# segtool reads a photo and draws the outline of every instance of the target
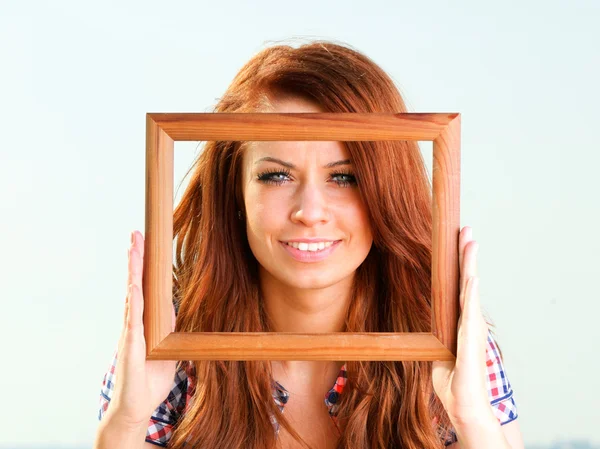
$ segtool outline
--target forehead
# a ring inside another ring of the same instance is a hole
[[[254,142],[247,142],[246,150],[244,156],[247,163],[254,164],[259,162],[266,157],[272,157],[288,161],[299,164],[315,162],[320,164],[324,164],[333,160],[343,159],[348,158],[348,153],[346,148],[342,142],[334,141],[256,141]]]
[[[333,158],[347,158],[347,150],[343,142],[335,141],[255,141],[246,143],[244,159],[249,163],[253,163],[266,156],[270,156],[299,162],[313,160],[317,162],[328,162]],[[284,113],[309,113],[324,112],[319,104],[302,97],[282,93],[275,95],[270,95],[268,99],[269,107],[269,112]]]

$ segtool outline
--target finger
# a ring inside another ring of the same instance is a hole
[[[136,247],[136,239],[135,232],[134,230],[131,234],[130,241],[130,246],[128,250],[128,268],[127,289],[130,284],[131,284],[133,280],[132,276],[131,263],[131,250]]]
[[[459,317],[459,323],[464,322],[466,326],[471,326],[472,328],[473,323],[479,324],[479,319],[484,319],[481,313],[479,297],[479,278],[476,276],[467,277],[467,284],[460,296],[461,313]]]
[[[123,355],[123,349],[126,337],[127,331],[127,322],[129,314],[129,290],[126,296],[126,301],[124,309],[123,326],[119,338],[117,346],[117,359]]]
[[[121,353],[121,351],[127,327],[129,308],[130,304],[130,300],[131,292],[130,294],[129,284],[131,276],[131,270],[128,269],[128,284],[126,293],[125,298],[125,302],[123,312],[123,323],[121,332],[118,343],[118,353]],[[128,267],[129,267],[131,255],[131,247],[127,249],[128,263]]]
[[[458,322],[457,354],[457,358],[459,357],[464,358],[470,355],[467,352],[469,348],[468,342],[472,341],[472,324],[471,319],[473,315],[471,310],[472,304],[471,298],[473,289],[473,284],[474,276],[466,279],[466,285],[460,296],[460,301],[461,311]]]
[[[135,284],[131,284],[131,294],[129,310],[128,317],[127,330],[137,331],[143,327],[143,309],[144,307],[143,300],[139,286]]]
[[[459,316],[459,321],[466,313],[465,307],[467,303],[467,297],[469,293],[471,278],[467,278],[465,282],[466,282],[465,286],[464,287],[461,291],[459,297],[459,301],[461,312]],[[460,330],[460,325],[459,328]]]
[[[464,319],[468,321],[473,315],[473,313],[478,301],[473,296],[478,293],[477,286],[477,278],[474,276],[467,278],[467,283],[465,289],[461,295],[461,308],[462,310],[460,318],[464,317]]]
[[[464,226],[460,232],[459,235],[459,261],[461,266],[462,264],[462,260],[464,252],[464,249],[467,243],[471,240],[472,240],[472,228],[469,226]]]
[[[478,337],[478,341],[487,341],[487,337],[488,327],[482,313],[480,295],[480,279],[477,275],[472,278],[472,284],[470,288],[471,291],[468,297],[466,306],[468,309],[469,318],[473,326],[473,331],[481,333]]]
[[[142,281],[142,261],[139,250],[139,245],[133,246],[130,251],[129,266],[129,272],[130,276],[129,283],[138,286],[141,291]]]
[[[126,296],[124,311],[123,318],[123,329],[125,329],[127,325],[127,316],[130,303],[130,295],[129,286],[128,289]]]
[[[459,264],[460,278],[460,282],[461,290],[464,286],[465,282],[465,277],[462,269],[463,265],[465,249],[466,245],[472,240],[472,228],[469,226],[464,226],[459,235]]]
[[[465,358],[469,359],[474,366],[478,367],[482,375],[477,378],[483,382],[486,378],[487,367],[486,362],[487,334],[487,325],[481,313],[479,285],[480,281],[476,276],[470,279],[467,298],[466,298],[464,318],[465,325],[464,332],[465,349],[464,354]]]
[[[487,333],[485,330],[486,324],[481,312],[479,293],[479,278],[475,276],[467,279],[467,287],[464,295],[461,295],[462,307],[462,311],[459,318],[459,347],[462,341],[466,346],[465,351],[477,351],[463,354],[467,357],[476,357],[478,358],[485,357],[485,348],[482,356],[481,351],[485,345],[487,340]]]
[[[144,310],[142,283],[143,265],[143,257],[144,247],[143,238],[135,229],[132,233],[132,246],[130,250],[129,267],[131,292],[130,290],[127,324],[127,328],[132,330],[143,326],[143,308]]]
[[[466,284],[469,278],[472,277],[477,276],[477,254],[479,246],[478,242],[474,240],[470,240],[466,245],[464,249],[463,261],[461,269],[461,278],[462,276],[461,288],[463,291],[466,287]]]
[[[143,262],[143,260],[145,249],[145,242],[144,238],[140,232],[134,231],[135,233],[136,248],[138,251]]]
[[[138,256],[135,261],[136,265],[135,266],[136,270],[135,275],[135,281],[139,287],[141,292],[143,292],[143,270],[144,260],[145,244],[143,236],[138,232],[134,230],[132,236],[135,248]]]

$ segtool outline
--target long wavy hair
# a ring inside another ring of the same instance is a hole
[[[359,190],[369,215],[374,239],[370,252],[355,274],[351,300],[345,322],[347,332],[431,332],[431,268],[432,236],[431,187],[417,141],[354,141],[344,143],[353,162]],[[260,295],[257,261],[249,247],[244,220],[238,220],[238,209],[245,213],[241,185],[241,164],[246,142],[236,141],[208,141],[192,167],[190,181],[174,213],[174,237],[177,241],[173,274],[175,303],[178,309],[176,332],[272,332]],[[348,45],[325,41],[314,41],[300,46],[276,45],[259,51],[240,70],[214,108],[218,113],[272,112],[269,100],[280,92],[311,100],[328,112],[398,113],[407,112],[405,104],[393,81],[376,63]],[[337,448],[365,449],[384,448],[432,449],[441,447],[452,425],[432,387],[432,363],[413,361],[347,361],[347,382],[337,404],[338,423],[343,425]],[[278,447],[271,415],[304,447],[310,447],[292,427],[273,399],[270,361],[182,361],[194,388],[192,399],[175,427],[168,447],[208,449],[269,449]],[[437,426],[431,425],[434,417],[438,419]]]

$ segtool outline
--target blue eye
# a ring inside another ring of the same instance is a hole
[[[351,184],[353,185],[357,184],[357,181],[355,177],[352,173],[343,171],[332,172],[331,175],[333,177],[341,177],[346,179],[342,181],[336,181],[340,187],[347,187]]]
[[[268,184],[280,185],[286,182],[291,173],[288,169],[269,169],[262,172],[257,175],[257,181]],[[351,185],[356,185],[357,181],[355,177],[352,173],[344,171],[337,171],[330,174],[331,178],[341,178],[341,180],[333,180],[341,187],[347,187]]]
[[[279,185],[286,181],[278,178],[277,180],[277,176],[282,176],[287,177],[291,174],[289,170],[274,169],[276,170],[270,169],[272,170],[267,170],[258,174],[257,179],[261,182],[268,184],[272,184]]]

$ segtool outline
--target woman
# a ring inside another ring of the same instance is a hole
[[[431,320],[431,188],[416,141],[375,142],[289,141],[285,142],[208,142],[195,164],[193,176],[174,214],[175,249],[173,329],[182,332],[429,332]],[[479,308],[475,255],[477,245],[468,226],[460,232],[461,314],[457,362],[337,361],[145,361],[141,289],[143,237],[134,231],[129,267],[130,273],[125,322],[116,357],[104,380],[96,447],[130,447],[153,444],[173,448],[420,448],[522,448],[515,404],[499,353]],[[405,104],[389,76],[370,59],[345,45],[316,41],[299,47],[275,46],[259,52],[240,70],[214,112],[406,112]]]

